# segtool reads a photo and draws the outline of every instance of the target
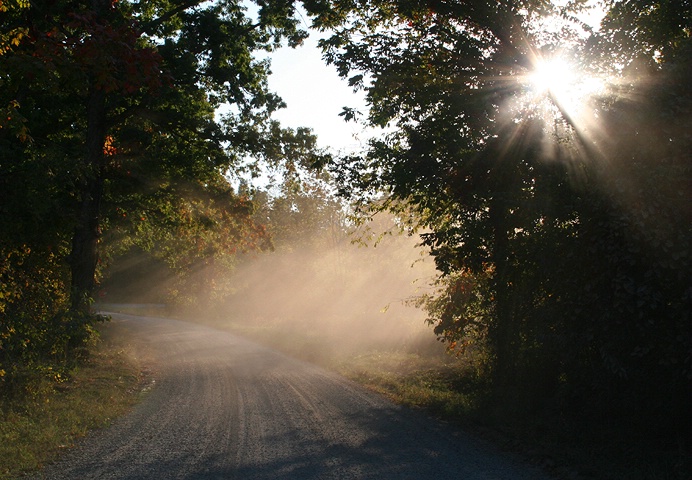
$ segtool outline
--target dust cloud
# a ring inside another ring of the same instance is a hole
[[[310,361],[327,362],[369,353],[391,351],[429,355],[444,354],[444,346],[437,341],[424,311],[409,304],[413,298],[429,291],[436,274],[432,258],[417,244],[420,238],[394,234],[368,240],[366,245],[355,241],[358,237],[341,232],[335,236],[304,233],[301,238],[277,243],[275,251],[250,253],[234,258],[232,266],[202,260],[189,264],[182,279],[163,260],[135,247],[114,260],[98,293],[98,309],[159,316],[169,315],[235,332]]]
[[[212,315],[219,326],[232,327],[244,334],[254,337],[312,361],[330,360],[375,351],[426,352],[443,350],[425,319],[425,312],[408,304],[412,298],[425,292],[435,274],[433,262],[416,244],[416,238],[398,235],[386,236],[374,245],[366,246],[355,244],[348,237],[329,246],[307,245],[303,247],[286,248],[246,258],[236,269],[231,282],[233,293]]]

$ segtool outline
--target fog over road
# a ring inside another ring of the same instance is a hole
[[[390,479],[539,480],[547,478],[541,472],[496,451],[484,443],[415,411],[398,406],[337,375],[310,364],[293,359],[229,333],[198,325],[173,320],[113,314],[112,329],[118,334],[130,335],[134,344],[153,362],[154,387],[131,413],[119,419],[109,428],[92,433],[59,461],[34,478],[51,479]]]

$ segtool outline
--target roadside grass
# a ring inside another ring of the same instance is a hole
[[[526,408],[516,401],[520,393],[493,396],[489,383],[474,365],[463,359],[390,351],[364,353],[336,364],[338,372],[397,403],[425,411],[441,420],[453,423],[489,441],[503,450],[518,454],[529,462],[542,468],[556,478],[574,480],[687,480],[692,478],[692,459],[682,445],[676,449],[674,440],[651,438],[637,426],[637,419],[632,419],[629,425],[604,419],[600,421],[547,407]]]
[[[629,424],[563,412],[545,405],[534,408],[527,408],[516,401],[521,395],[517,392],[494,397],[489,383],[474,365],[462,359],[388,351],[363,354],[341,361],[335,368],[341,374],[389,398],[396,403],[423,410],[441,420],[453,423],[489,441],[503,450],[517,454],[548,472],[556,478],[574,480],[689,480],[692,476],[692,465],[689,450],[682,444],[676,447],[674,439],[651,438],[638,425],[638,419],[631,419]]]
[[[397,403],[426,410],[436,416],[465,424],[473,418],[484,393],[482,383],[474,372],[472,367],[451,357],[446,358],[441,356],[432,357],[415,353],[391,351],[377,351],[359,355],[338,363],[335,369],[344,376],[388,397]]]
[[[70,377],[60,382],[44,380],[28,384],[22,393],[11,398],[0,397],[0,479],[11,479],[36,470],[56,459],[59,454],[92,429],[107,426],[116,418],[128,411],[138,400],[141,382],[139,365],[124,345],[109,335],[109,325],[103,325],[98,329],[102,332],[101,339],[85,361],[73,370]]]

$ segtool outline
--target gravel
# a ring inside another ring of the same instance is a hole
[[[114,331],[128,336],[152,369],[151,384],[141,403],[129,414],[115,421],[109,428],[93,432],[33,479],[287,479],[378,479],[548,480],[544,473],[459,430],[418,412],[399,406],[334,373],[291,358],[227,332],[176,320],[112,314]]]

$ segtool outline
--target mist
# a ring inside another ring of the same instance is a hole
[[[410,305],[412,299],[426,291],[435,273],[433,262],[416,244],[416,238],[396,235],[383,237],[376,245],[365,246],[354,243],[347,237],[328,246],[305,245],[249,256],[235,269],[230,282],[233,293],[208,314],[219,327],[231,327],[240,332],[288,350],[305,359],[318,361],[331,360],[373,351],[394,350],[403,352],[442,351],[443,347],[436,340],[431,327],[425,321],[426,313]]]
[[[311,361],[326,362],[378,351],[394,351],[406,353],[444,354],[444,345],[438,342],[431,326],[426,323],[426,312],[411,305],[416,297],[429,292],[437,275],[432,258],[419,244],[420,237],[398,234],[391,217],[383,215],[361,231],[348,233],[339,220],[332,223],[337,227],[320,228],[311,224],[274,229],[275,247],[273,251],[257,251],[218,258],[187,259],[187,266],[176,273],[156,251],[147,252],[136,247],[113,259],[97,297],[101,308],[157,315],[169,315],[233,331]],[[291,211],[287,222],[301,217]]]

